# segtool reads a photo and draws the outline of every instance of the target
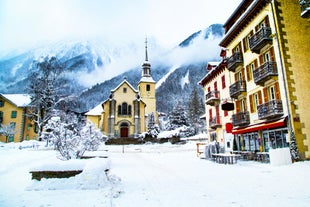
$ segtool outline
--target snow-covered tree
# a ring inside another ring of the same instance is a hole
[[[160,131],[159,126],[155,124],[155,116],[153,112],[149,114],[148,115],[148,135],[152,137],[152,138],[156,138]]]
[[[189,121],[190,125],[194,128],[195,132],[195,134],[198,132],[199,128],[203,126],[203,122],[200,118],[205,112],[205,110],[202,98],[198,95],[197,87],[195,87],[192,92],[189,98],[188,107],[188,113]]]
[[[166,128],[168,130],[173,130],[180,127],[185,126],[189,126],[188,117],[187,111],[186,110],[184,106],[181,102],[178,102],[176,106],[173,109],[168,115],[168,122]]]
[[[8,142],[8,140],[9,136],[13,135],[17,133],[16,129],[10,124],[5,124],[7,125],[1,124],[0,125],[0,134],[1,136],[5,136],[6,138],[6,142]]]
[[[63,71],[64,67],[56,57],[45,57],[38,61],[34,61],[28,78],[29,82],[27,89],[31,97],[31,108],[28,114],[29,117],[34,121],[38,128],[38,138],[41,138],[41,134],[43,130],[43,128],[47,123],[50,118],[55,114],[53,114],[56,104],[56,103],[59,98],[58,90],[60,87],[57,81]]]
[[[52,117],[45,126],[46,132],[44,132],[44,138],[47,139],[54,144],[55,148],[59,153],[59,158],[66,160],[79,158],[83,155],[85,151],[92,151],[97,150],[99,146],[103,140],[103,135],[93,124],[89,122],[85,125],[86,124],[80,122],[77,116],[73,114],[66,115],[65,113],[60,113],[59,116]]]

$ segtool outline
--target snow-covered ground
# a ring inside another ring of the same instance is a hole
[[[68,166],[79,168],[85,168],[83,172],[77,176],[66,179],[43,179],[39,181],[31,180],[30,170],[52,166],[63,169],[56,157],[56,151],[44,148],[44,143],[32,149],[33,142],[26,142],[21,144],[0,144],[0,207],[12,207],[29,206],[33,207],[62,206],[94,206],[98,207],[113,206],[121,207],[140,206],[147,207],[152,206],[169,207],[176,206],[180,207],[197,206],[282,206],[293,206],[298,207],[309,206],[310,201],[309,180],[310,165],[308,161],[281,166],[276,166],[250,161],[240,161],[233,165],[218,164],[204,159],[197,158],[195,153],[196,147],[195,142],[190,142],[184,145],[159,144],[120,146],[104,146],[108,151],[109,158],[97,158],[78,161],[74,161]],[[104,168],[111,168],[107,177],[104,172]],[[19,149],[20,145],[29,147]]]

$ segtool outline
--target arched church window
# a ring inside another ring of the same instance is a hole
[[[128,106],[126,102],[122,103],[122,115],[127,115],[128,112],[127,109]]]

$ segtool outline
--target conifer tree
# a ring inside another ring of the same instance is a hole
[[[200,118],[205,112],[205,110],[201,96],[200,98],[199,96],[197,87],[195,87],[192,92],[189,99],[188,111],[189,117],[188,115],[190,124],[195,130],[195,133],[197,133],[199,127],[198,126],[203,124],[202,120]]]

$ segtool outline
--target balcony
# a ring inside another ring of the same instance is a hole
[[[253,71],[254,81],[257,85],[264,85],[265,82],[273,77],[279,76],[278,75],[278,74],[276,62],[270,61],[268,62],[266,62],[262,65]]]
[[[209,127],[214,129],[222,126],[221,124],[221,120],[220,116],[215,116],[209,119]]]
[[[310,16],[310,1],[308,0],[299,0],[300,5],[301,9],[301,17],[305,18],[309,18]]]
[[[255,33],[251,38],[250,36],[249,42],[250,50],[255,53],[259,54],[261,49],[267,44],[272,42],[272,38],[270,37],[271,33],[271,28],[267,27],[263,27]]]
[[[231,99],[232,98],[236,98],[241,94],[244,92],[246,92],[246,81],[236,81],[234,84],[230,85],[229,90]]]
[[[239,52],[237,52],[232,55],[232,56],[228,58],[227,63],[227,69],[230,71],[235,72],[236,68],[240,67],[238,66],[243,66],[243,61],[242,54]]]
[[[283,111],[282,102],[281,100],[274,100],[267,102],[263,104],[257,106],[258,118],[261,119],[269,119],[281,116],[283,115]]]
[[[219,91],[211,91],[207,93],[206,96],[206,104],[213,106],[219,103],[220,101],[219,95]]]
[[[250,124],[250,119],[249,112],[247,111],[245,112],[241,112],[234,114],[233,113],[232,120],[234,128],[236,126],[242,126]]]

